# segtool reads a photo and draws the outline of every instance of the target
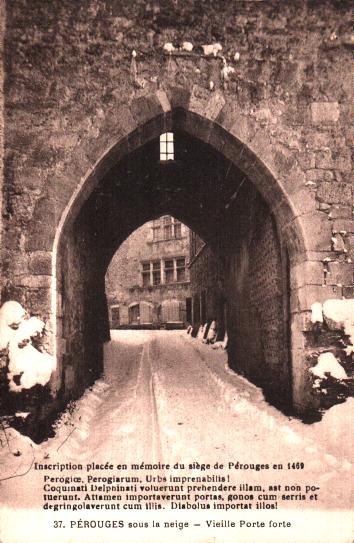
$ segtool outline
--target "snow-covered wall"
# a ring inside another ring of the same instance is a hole
[[[55,368],[55,362],[54,358],[44,351],[38,350],[32,343],[34,339],[42,336],[45,327],[45,323],[36,317],[28,317],[24,308],[17,301],[6,301],[0,309],[0,351],[2,367],[6,369],[9,391],[18,393],[26,389],[30,389],[36,385],[40,385],[44,386],[48,383]]]
[[[329,406],[338,401],[342,401],[353,392],[354,362],[353,358],[354,348],[354,299],[327,299],[324,303],[316,302],[312,305],[311,319],[313,331],[310,341],[312,342],[312,356],[310,356],[313,365],[309,368],[309,372],[312,377],[312,386],[315,391],[320,406]]]

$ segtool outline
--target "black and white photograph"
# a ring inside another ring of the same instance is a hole
[[[343,0],[0,0],[0,543],[352,543],[354,316],[352,248],[352,2]]]

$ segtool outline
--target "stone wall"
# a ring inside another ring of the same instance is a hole
[[[144,121],[171,106],[181,105],[218,122],[252,149],[269,167],[291,197],[297,216],[303,216],[304,227],[312,230],[312,242],[308,247],[312,267],[320,267],[324,255],[313,254],[327,250],[334,259],[341,255],[331,252],[331,231],[348,231],[350,199],[350,53],[348,46],[350,27],[350,2],[307,2],[281,3],[274,1],[263,4],[241,2],[218,5],[204,2],[202,10],[190,1],[182,5],[96,1],[66,2],[7,2],[5,111],[6,183],[4,199],[5,228],[4,243],[5,274],[19,296],[19,289],[35,288],[28,301],[34,304],[44,278],[30,278],[29,260],[41,258],[40,253],[51,251],[58,221],[79,181],[113,144]],[[222,79],[223,60],[202,56],[200,45],[215,41],[221,42],[227,63],[235,69],[227,81]],[[171,41],[176,47],[186,40],[193,42],[195,54],[183,56],[163,55],[163,44]],[[137,50],[137,77],[131,65],[133,48]],[[333,289],[314,289],[316,296],[326,297]],[[343,265],[342,279],[341,284],[346,285],[349,277]],[[298,294],[307,297],[308,291],[303,285]],[[300,274],[310,277],[311,271],[302,269]],[[154,95],[154,100],[145,100],[147,95]],[[210,80],[215,84],[210,92]]]
[[[227,329],[229,364],[232,368],[246,376],[264,389],[266,396],[272,403],[287,409],[292,405],[291,361],[289,340],[290,324],[289,289],[287,270],[287,254],[285,248],[281,246],[276,225],[268,206],[252,186],[244,184],[233,203],[233,214],[225,225],[217,247],[206,245],[191,262],[191,285],[193,297],[193,306],[200,304],[203,293],[206,301],[205,316],[196,308],[193,313],[199,317],[199,322],[194,319],[195,325],[216,320],[222,327]],[[223,307],[226,303],[226,323],[223,322],[224,316]]]

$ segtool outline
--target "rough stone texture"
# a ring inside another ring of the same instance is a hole
[[[201,250],[197,248],[195,256],[191,260],[191,285],[193,297],[193,316],[195,324],[209,322],[215,319],[223,328],[224,307],[226,311],[226,325],[229,339],[228,346],[229,362],[230,366],[248,377],[262,387],[269,401],[285,409],[289,408],[292,404],[290,348],[288,341],[290,326],[289,290],[287,271],[288,255],[280,244],[275,222],[266,203],[251,186],[243,185],[232,205],[232,229],[229,222],[221,233],[217,247],[206,246]]]
[[[336,122],[339,120],[340,110],[338,102],[314,102],[311,106],[311,111],[312,121],[316,124]]]
[[[90,235],[89,216],[81,211],[92,196],[91,211],[99,208],[105,177],[124,157],[168,129],[185,133],[208,145],[206,155],[217,148],[221,164],[226,157],[258,189],[274,215],[281,241],[288,249],[290,259],[293,368],[297,405],[301,407],[301,393],[304,389],[301,316],[326,289],[322,290],[323,274],[319,269],[317,284],[296,284],[293,267],[307,260],[319,262],[328,256],[345,268],[348,253],[335,251],[331,241],[335,220],[351,206],[350,171],[351,52],[349,47],[351,27],[351,3],[332,0],[321,2],[227,2],[162,2],[152,11],[146,1],[96,0],[6,1],[4,137],[4,187],[2,193],[2,301],[13,297],[42,317],[51,315],[51,296],[43,278],[27,287],[31,275],[43,277],[49,273],[49,256],[53,251],[58,261],[72,265],[64,287],[71,297],[76,282],[94,288],[93,278],[84,278],[85,266],[93,268],[90,258],[104,262],[97,274],[102,307],[104,269],[117,246],[139,225],[132,211],[129,225],[120,213],[118,232],[111,232],[108,217],[105,223],[113,241],[87,239],[86,254],[80,247],[78,224]],[[172,178],[185,196],[178,201],[180,215],[189,206],[186,221],[203,237],[208,235],[218,222],[201,217],[212,209],[204,206],[199,186],[188,187],[173,173]],[[236,70],[227,81],[222,77],[223,59],[202,55],[201,44],[220,41],[226,62]],[[150,220],[153,207],[140,181],[133,180],[128,207],[145,198],[147,214],[139,219]],[[176,47],[186,39],[194,44],[193,54],[163,54],[163,43],[172,42]],[[224,205],[236,190],[227,177],[220,191]],[[84,313],[73,301],[72,315],[68,319],[74,328]],[[161,201],[160,212],[177,212],[167,197]],[[343,284],[334,295],[349,294],[348,284]],[[70,349],[80,349],[72,339],[66,363],[73,359]],[[61,297],[65,283],[53,284]],[[136,69],[132,63],[131,50],[137,50]],[[58,335],[58,346],[65,344],[64,336]],[[319,208],[320,203],[331,206],[325,212]],[[93,297],[85,301],[92,310]],[[72,373],[68,372],[67,382],[73,383]],[[232,60],[238,51],[239,61]]]

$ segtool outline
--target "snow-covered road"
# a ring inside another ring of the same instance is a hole
[[[278,509],[337,510],[349,510],[351,489],[351,442],[347,435],[353,402],[348,401],[331,409],[318,424],[306,425],[294,418],[288,418],[264,400],[261,390],[228,368],[225,350],[216,351],[181,331],[112,331],[112,341],[105,346],[105,367],[103,376],[62,417],[57,425],[56,436],[38,446],[11,429],[7,431],[12,453],[4,446],[0,449],[1,472],[1,493],[7,506],[17,507],[28,504],[29,494],[32,506],[42,507],[43,501],[43,473],[32,469],[23,477],[16,476],[26,471],[31,462],[84,464],[112,462],[112,464],[153,463],[169,464],[169,471],[162,469],[154,472],[162,477],[183,475],[189,477],[218,473],[227,477],[227,482],[237,485],[261,485],[261,494],[268,495],[287,485],[294,488],[293,497],[280,502]],[[308,485],[313,487],[316,498],[302,502],[299,497]],[[216,463],[225,465],[223,471],[213,469]],[[201,464],[210,464],[211,470],[201,471]],[[184,464],[184,470],[173,466]],[[22,454],[13,456],[16,449]],[[261,500],[270,503],[266,497]]]

